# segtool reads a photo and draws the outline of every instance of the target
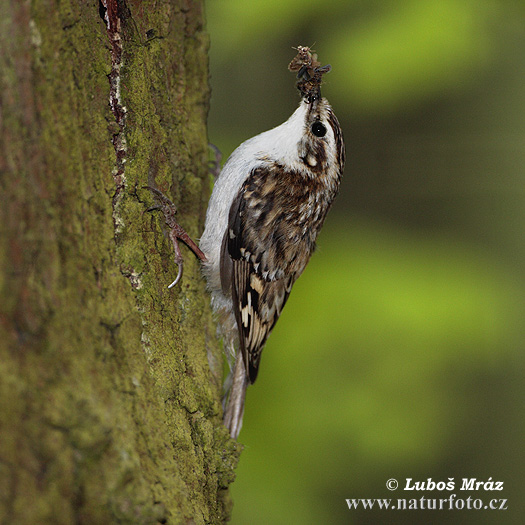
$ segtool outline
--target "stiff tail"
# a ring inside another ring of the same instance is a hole
[[[236,359],[232,382],[229,393],[226,409],[224,415],[224,424],[228,429],[232,439],[237,439],[239,433],[241,429],[243,417],[246,391],[248,384],[248,380],[242,356],[238,351]]]

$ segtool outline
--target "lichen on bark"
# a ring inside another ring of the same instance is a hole
[[[221,423],[221,366],[221,358],[198,261],[185,249],[185,274],[180,288],[166,289],[177,271],[160,213],[146,211],[154,202],[145,185],[152,183],[168,194],[178,207],[178,217],[192,237],[197,238],[202,228],[209,188],[205,126],[209,94],[207,84],[207,42],[201,2],[113,2],[121,21],[122,54],[119,75],[121,103],[126,109],[125,124],[119,123],[109,102],[112,50],[103,3],[33,1],[22,4],[14,0],[0,4],[0,48],[0,189],[3,200],[0,212],[0,522],[19,523],[220,523],[227,520],[230,506],[227,488],[233,479],[239,452]],[[119,160],[115,142],[119,135],[125,142],[125,158]],[[124,169],[119,198],[115,201],[118,168]]]

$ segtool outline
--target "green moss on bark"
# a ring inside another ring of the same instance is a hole
[[[2,113],[0,147],[0,189],[2,197],[0,246],[0,521],[16,523],[221,523],[227,519],[230,504],[227,492],[240,450],[229,439],[221,421],[221,359],[198,262],[184,246],[185,271],[181,286],[169,291],[166,287],[177,273],[161,214],[144,211],[154,203],[144,184],[154,184],[171,196],[178,207],[178,218],[192,237],[197,238],[202,228],[209,187],[205,122],[208,105],[206,42],[201,3],[129,2],[122,16],[121,100],[126,109],[125,126],[119,126],[109,105],[109,74],[112,70],[111,47],[97,3],[61,2],[58,10],[55,3],[39,0],[30,4],[2,3],[0,35],[0,85]],[[112,140],[121,133],[125,137],[124,190],[115,206],[117,155]]]

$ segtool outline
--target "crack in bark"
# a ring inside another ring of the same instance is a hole
[[[111,55],[112,65],[111,72],[108,76],[110,86],[109,97],[110,106],[115,119],[117,130],[113,135],[112,140],[116,155],[114,168],[112,174],[115,184],[115,191],[112,200],[114,230],[116,239],[124,227],[124,221],[120,212],[120,208],[127,182],[125,171],[125,166],[127,159],[127,145],[125,133],[127,110],[122,102],[121,91],[121,70],[123,59],[122,23],[127,19],[131,18],[131,14],[124,0],[99,0],[99,14],[106,23],[108,38],[111,45]],[[136,290],[142,288],[141,276],[131,266],[121,269],[121,273],[129,279],[132,287]]]
[[[126,184],[125,167],[127,152],[127,146],[124,132],[126,119],[126,108],[122,103],[120,87],[120,73],[122,62],[123,50],[121,32],[120,0],[101,0],[99,11],[106,23],[108,36],[111,46],[112,69],[108,77],[110,85],[109,103],[119,130],[113,136],[113,143],[116,155],[115,167],[112,174],[116,185],[112,203],[113,207],[113,217],[116,236],[124,226],[122,218],[119,213],[119,207]]]

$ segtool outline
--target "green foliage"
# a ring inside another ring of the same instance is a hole
[[[510,3],[491,0],[406,0],[399,2],[376,0],[366,3],[355,0],[319,2],[291,0],[285,1],[256,1],[248,3],[238,0],[232,0],[225,2],[209,2],[208,7],[209,29],[213,37],[212,56],[221,64],[239,60],[239,56],[252,54],[256,63],[261,64],[258,49],[265,49],[265,61],[270,61],[276,43],[311,45],[300,34],[313,35],[324,61],[327,56],[334,67],[330,80],[330,99],[340,107],[347,107],[360,112],[377,114],[414,104],[415,100],[424,100],[455,87],[459,88],[469,81],[474,73],[485,67],[493,60],[500,45],[498,19],[503,17]],[[302,38],[300,42],[290,41],[290,34]]]
[[[342,125],[347,143],[347,166],[340,195],[320,237],[320,248],[296,285],[263,354],[261,372],[255,385],[249,389],[241,442],[246,443],[233,489],[233,523],[385,523],[385,515],[349,513],[343,498],[404,497],[387,491],[384,483],[391,477],[497,477],[505,481],[505,496],[516,503],[504,518],[513,524],[524,510],[517,487],[523,486],[522,434],[523,360],[520,322],[525,314],[522,261],[525,256],[523,180],[525,115],[523,51],[525,40],[523,3],[511,0],[480,0],[264,1],[223,0],[207,2],[213,93],[209,137],[226,155],[242,141],[287,119],[297,103],[292,77],[286,69],[295,45],[310,45],[332,69],[323,88]],[[493,523],[493,514],[461,515],[462,523]],[[413,515],[414,522],[440,522],[441,516]],[[391,523],[406,523],[407,516],[389,516]]]
[[[342,101],[350,97],[352,104],[367,112],[382,113],[412,104],[415,99],[424,99],[455,87],[460,88],[480,67],[485,67],[494,54],[495,36],[490,26],[495,16],[500,16],[501,6],[492,0],[484,1],[431,0],[423,1],[413,0],[397,3],[383,2],[380,15],[349,31],[341,23],[328,38],[326,52],[344,66],[337,74],[333,83],[334,97]]]
[[[444,239],[428,239],[396,233],[383,226],[352,221],[346,230],[325,230],[319,249],[291,295],[289,303],[266,348],[258,381],[250,390],[241,440],[246,444],[233,493],[236,504],[235,523],[336,523],[345,516],[344,497],[390,497],[384,487],[386,480],[401,471],[423,471],[427,477],[438,470],[453,446],[460,450],[471,446],[472,435],[459,422],[480,417],[479,397],[472,397],[465,386],[480,375],[492,379],[502,374],[512,376],[519,359],[517,350],[523,306],[516,294],[516,283],[505,277],[505,270],[485,255],[463,249]],[[464,473],[453,467],[441,475],[462,477]],[[501,399],[489,401],[485,410]],[[503,400],[510,394],[499,392]],[[482,462],[477,467],[487,473]]]

